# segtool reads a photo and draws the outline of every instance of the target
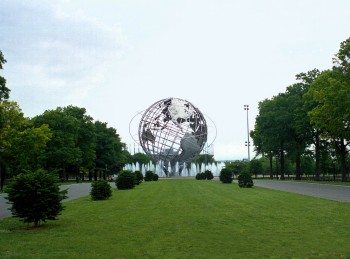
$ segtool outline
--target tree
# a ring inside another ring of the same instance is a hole
[[[0,76],[0,101],[4,100],[9,98],[10,89],[6,87],[6,79],[4,77]],[[0,70],[3,69],[3,65],[7,62],[3,55],[2,51],[0,49]]]
[[[95,121],[96,137],[96,166],[101,172],[108,169],[112,173],[116,173],[120,172],[125,165],[126,161],[125,153],[123,151],[125,148],[125,144],[121,142],[119,135],[115,129],[111,127],[107,127],[107,123],[99,122],[101,121]]]
[[[0,110],[1,114],[0,121],[1,119],[0,138],[0,176],[1,174],[0,180],[1,184],[0,185],[2,191],[7,172],[8,167],[10,166],[11,162],[14,162],[13,148],[12,141],[17,132],[22,130],[24,125],[24,117],[22,112],[16,102],[12,102],[5,100],[0,102]]]
[[[192,160],[193,163],[200,164],[204,163],[205,164],[211,163],[215,163],[215,158],[214,160],[213,155],[207,154],[201,154],[197,156]]]
[[[295,170],[296,180],[301,180],[301,158],[307,146],[312,142],[312,138],[313,130],[308,116],[307,115],[308,110],[304,103],[303,95],[308,91],[308,85],[302,83],[298,83],[287,87],[286,92],[286,97],[288,101],[289,105],[289,111],[291,115],[290,126],[291,127],[290,134],[290,141],[286,147],[288,153],[290,158],[295,162]]]
[[[79,137],[79,121],[75,117],[71,116],[64,112],[63,108],[58,107],[56,110],[47,110],[42,115],[36,116],[33,120],[34,125],[39,126],[46,124],[48,125],[52,133],[52,137],[48,143],[46,152],[41,158],[41,162],[47,170],[59,170],[61,180],[64,180],[68,178],[68,169],[72,167],[76,167],[80,165],[82,160],[82,151],[77,145]]]
[[[232,174],[233,176],[235,175],[239,175],[247,166],[248,168],[248,163],[240,161],[235,161],[233,162],[229,162],[225,163],[225,168],[229,170]]]
[[[140,153],[134,153],[136,154],[132,155],[132,163],[137,163],[137,161],[140,165],[144,164],[148,164],[151,160],[146,154]]]
[[[313,126],[321,130],[323,136],[327,138],[331,138],[338,152],[341,166],[342,181],[346,181],[346,156],[348,152],[348,148],[350,137],[350,107],[349,103],[350,97],[350,82],[347,75],[344,74],[342,69],[335,67],[333,69],[322,72],[312,84],[308,93],[309,97],[317,103],[317,106],[312,109],[309,113],[310,119]]]
[[[76,145],[82,153],[81,162],[76,168],[78,174],[79,166],[86,169],[90,171],[95,167],[96,151],[96,132],[94,123],[93,118],[86,113],[86,109],[70,105],[71,106],[64,107],[63,110],[64,113],[75,118],[78,122],[78,126],[77,139]]]
[[[262,174],[263,170],[262,163],[260,160],[254,159],[249,162],[249,168],[250,174],[255,174],[256,179],[258,177],[256,176]]]
[[[292,121],[293,117],[289,109],[288,95],[281,93],[279,95],[275,96],[271,99],[266,99],[259,103],[259,114],[256,119],[254,132],[250,135],[253,137],[254,144],[258,145],[257,150],[260,152],[268,153],[271,155],[273,154],[279,157],[280,165],[281,179],[284,180],[285,167],[284,169],[285,161],[285,153],[288,145],[291,141],[293,134]]]
[[[300,81],[304,86],[305,91],[304,91],[302,99],[303,99],[303,108],[306,112],[308,114],[313,108],[317,106],[317,102],[308,97],[308,92],[311,86],[315,79],[319,76],[320,72],[317,68],[312,70],[305,73],[300,73],[296,75],[296,79]],[[321,133],[320,129],[312,127],[309,116],[304,115],[308,120],[309,127],[311,128],[311,138],[309,138],[308,145],[313,144],[315,151],[315,180],[319,180],[320,178],[321,167],[320,166],[320,153],[323,146],[321,146]]]
[[[41,221],[46,222],[46,220],[55,220],[62,210],[64,209],[61,202],[66,196],[67,190],[60,191],[58,184],[56,182],[56,177],[52,174],[40,169],[34,172],[22,173],[16,176],[9,185],[6,191],[8,194],[7,200],[12,204],[11,210],[14,217],[18,217],[25,222],[30,223],[34,223],[34,227],[37,227]]]
[[[30,126],[30,124],[28,121],[28,126],[22,131],[17,132],[13,137],[12,141],[11,149],[13,153],[15,164],[14,162],[13,169],[15,171],[29,170],[33,171],[38,169],[43,166],[40,163],[40,157],[43,156],[46,150],[47,142],[52,138],[52,134],[47,124],[44,124],[39,127]]]

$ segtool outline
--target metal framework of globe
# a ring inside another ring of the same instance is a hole
[[[140,143],[145,153],[155,161],[164,161],[166,166],[170,163],[171,167],[177,162],[182,163],[191,160],[201,152],[207,140],[207,124],[202,112],[191,103],[185,100],[177,98],[166,98],[155,103],[148,108],[143,114],[139,124],[138,134]]]

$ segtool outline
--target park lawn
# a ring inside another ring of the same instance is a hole
[[[132,190],[114,190],[112,199],[104,201],[91,201],[90,196],[64,203],[66,207],[58,221],[50,221],[35,230],[13,218],[0,220],[0,258],[162,258],[350,258],[350,204],[332,201],[256,187],[249,189],[241,189],[235,184],[223,184],[218,181],[203,181],[184,179],[174,179],[143,183]]]

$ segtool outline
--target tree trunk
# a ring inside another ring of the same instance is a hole
[[[295,180],[301,180],[301,156],[299,152],[299,150],[296,156],[296,162],[295,160],[296,169],[296,176]]]
[[[285,163],[284,159],[285,161],[284,156],[284,152],[283,148],[281,148],[280,153],[280,166],[281,170],[280,175],[280,179],[283,180],[285,179],[285,175],[284,177],[285,172],[284,163]]]
[[[90,183],[92,180],[92,169],[89,169],[89,175],[88,173],[89,177],[88,175],[89,179]]]
[[[5,173],[5,167],[1,164],[1,160],[0,163],[0,190],[3,191],[4,183],[5,179],[5,175],[6,171]]]
[[[270,169],[269,167],[270,173],[270,179],[273,179],[273,157],[271,153],[269,156],[269,165]]]
[[[320,180],[320,174],[321,170],[320,161],[320,138],[319,133],[320,132],[316,131],[315,140],[315,180],[318,181]]]
[[[340,142],[340,152],[341,168],[342,182],[346,182],[347,165],[346,162],[346,152],[347,154],[346,148],[343,137],[341,137]]]
[[[97,170],[95,168],[94,173],[94,181],[97,181]]]

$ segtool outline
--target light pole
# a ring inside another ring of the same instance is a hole
[[[247,112],[247,139],[246,144],[248,151],[248,163],[250,160],[250,148],[249,133],[249,121],[248,117],[249,105],[244,105],[244,110],[248,111]]]

